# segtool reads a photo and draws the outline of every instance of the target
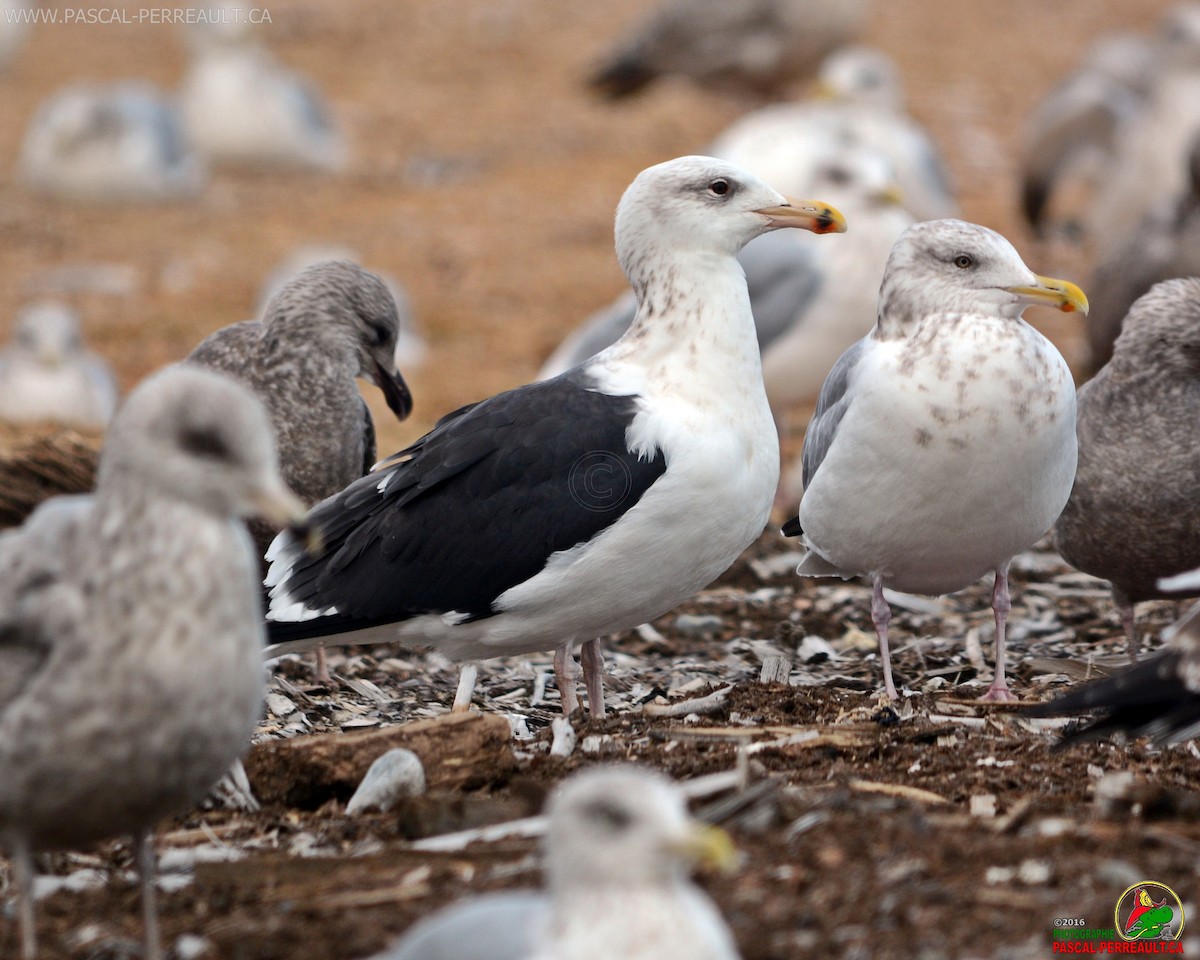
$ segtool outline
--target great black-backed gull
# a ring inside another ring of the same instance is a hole
[[[303,509],[279,477],[267,416],[248,389],[217,374],[183,365],[150,377],[131,394],[110,425],[94,496],[52,501],[38,510],[23,529],[0,540],[0,839],[12,854],[23,958],[35,957],[31,851],[89,844],[112,835],[134,834],[141,869],[148,959],[161,958],[154,901],[152,829],[157,820],[199,800],[247,747],[263,703],[261,604],[255,555],[238,517],[261,511],[280,523],[295,520]]]
[[[1056,547],[1074,567],[1111,582],[1133,660],[1137,655],[1135,605],[1144,600],[1195,596],[1198,590],[1164,591],[1158,581],[1200,566],[1200,507],[1196,487],[1200,464],[1200,279],[1190,278],[1161,282],[1132,305],[1110,362],[1078,392],[1078,467],[1071,496],[1054,529]]]
[[[546,890],[494,893],[447,908],[420,922],[393,947],[373,960],[589,960],[593,958],[735,960],[739,956],[731,935],[715,904],[688,879],[685,869],[699,859],[727,865],[734,850],[724,832],[689,819],[680,790],[662,775],[630,766],[594,768],[570,777],[552,797],[548,806],[549,827],[544,843]]]
[[[1007,240],[987,228],[955,220],[916,223],[895,243],[880,291],[879,318],[874,330],[845,353],[829,375],[804,442],[804,492],[797,519],[784,526],[786,535],[802,535],[808,551],[797,569],[800,576],[867,576],[873,584],[872,616],[878,633],[887,696],[896,699],[888,646],[889,607],[882,589],[937,595],[959,590],[994,570],[995,677],[984,699],[1011,699],[1004,677],[1005,624],[1009,607],[1008,563],[1050,529],[1068,499],[1076,466],[1075,391],[1068,365],[1052,344],[1020,317],[1029,304],[1048,304],[1067,311],[1087,310],[1087,300],[1074,284],[1033,275]]]
[[[778,478],[778,440],[763,388],[754,323],[737,252],[750,238],[786,226],[825,232],[845,229],[840,213],[820,203],[789,204],[782,195],[733,165],[706,157],[686,157],[643,170],[624,195],[615,218],[617,255],[639,301],[637,318],[625,337],[586,363],[558,377],[496,395],[445,416],[429,434],[312,512],[328,547],[321,560],[305,559],[289,537],[278,539],[269,554],[271,654],[332,642],[408,641],[466,660],[557,648],[555,662],[564,711],[576,707],[570,652],[579,643],[592,716],[604,715],[599,637],[636,626],[666,612],[713,580],[763,531]]]

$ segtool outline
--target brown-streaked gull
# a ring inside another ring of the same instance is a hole
[[[109,363],[84,347],[79,316],[73,309],[58,301],[38,301],[22,309],[17,318],[12,342],[0,354],[0,418],[12,422],[54,422],[91,429],[101,429],[112,415],[118,395],[115,377]]]
[[[239,322],[212,333],[193,350],[187,361],[229,373],[249,385],[266,407],[273,426],[285,481],[308,507],[320,502],[370,471],[377,457],[373,419],[357,388],[359,376],[380,388],[392,412],[402,421],[412,411],[411,393],[393,362],[400,321],[397,304],[382,279],[350,261],[326,261],[309,267],[287,282],[268,303],[261,320]],[[261,556],[278,530],[257,522],[250,528]],[[317,679],[328,679],[324,654],[318,649]]]
[[[889,608],[883,588],[934,595],[956,592],[994,570],[995,677],[983,699],[1012,699],[1004,675],[1005,627],[1009,605],[1007,569],[1011,557],[1032,545],[1050,529],[1068,499],[1076,466],[1075,391],[1068,365],[1051,343],[1021,318],[1031,303],[1087,312],[1087,300],[1075,284],[1034,275],[1006,239],[988,228],[953,219],[914,224],[894,245],[880,290],[878,320],[872,332],[843,354],[826,381],[803,447],[804,493],[797,518],[784,525],[786,535],[802,535],[807,551],[798,568],[800,576],[867,576],[873,584],[872,616],[878,633],[886,695],[896,700],[888,646]]]
[[[1093,291],[1094,309],[1087,324],[1088,362],[1089,373],[1094,374],[1108,362],[1125,318],[1135,301],[1159,282],[1174,278],[1200,276],[1200,134],[1190,150],[1187,190],[1170,209],[1148,211],[1143,222],[1118,245],[1110,256],[1095,269],[1088,288]]]
[[[720,866],[731,862],[733,850],[727,835],[716,828],[699,824],[688,816],[681,791],[661,774],[633,766],[595,767],[567,779],[548,802],[549,827],[544,840],[545,890],[489,894],[445,909],[416,924],[397,944],[373,960],[658,960],[669,956],[697,960],[735,960],[739,956],[731,934],[714,903],[687,878],[686,869],[699,859]]]
[[[743,166],[787,193],[800,192],[812,177],[815,166],[824,161],[827,143],[852,143],[882,154],[891,164],[906,207],[917,220],[956,216],[958,207],[946,168],[933,138],[905,111],[900,77],[891,59],[871,48],[853,47],[833,53],[822,66],[820,95],[800,102],[772,104],[743,115],[718,136],[707,152]]]
[[[823,203],[788,203],[782,195],[738,167],[709,157],[684,157],[651,167],[639,174],[620,201],[616,219],[616,253],[640,303],[634,324],[616,344],[561,376],[505,392],[449,414],[427,435],[313,511],[326,535],[327,551],[318,563],[298,556],[294,542],[283,536],[272,546],[270,626],[274,654],[319,643],[402,641],[466,660],[553,649],[564,712],[575,709],[572,650],[580,643],[591,715],[603,717],[602,666],[598,638],[636,626],[664,613],[712,581],[761,533],[769,515],[779,472],[777,436],[762,382],[756,331],[737,251],[757,235],[787,226],[827,233],[845,228],[841,215]],[[456,701],[469,701],[469,681]]]
[[[336,172],[347,166],[349,151],[327,105],[310,81],[281,65],[267,49],[257,43],[254,33],[243,30],[208,29],[189,32],[192,58],[179,90],[180,112],[190,145],[214,164]]]
[[[1158,744],[1178,743],[1200,735],[1200,604],[1195,604],[1166,633],[1167,645],[1153,656],[1104,678],[1073,689],[1057,699],[1038,705],[1022,715],[1037,717],[1071,716],[1090,711],[1100,711],[1100,716],[1087,726],[1066,735],[1067,742],[1097,738],[1118,732],[1130,737],[1149,737]],[[1160,581],[1159,590],[1175,595],[1200,593],[1200,569]]]
[[[1077,425],[1079,458],[1072,494],[1054,529],[1055,544],[1066,561],[1081,570],[1111,582],[1132,659],[1137,656],[1136,604],[1145,600],[1196,596],[1197,590],[1165,591],[1159,580],[1200,566],[1200,503],[1195,492],[1200,463],[1200,279],[1190,278],[1161,282],[1133,304],[1108,364],[1079,390]]]
[[[859,33],[869,9],[869,0],[667,0],[617,44],[591,79],[592,86],[612,100],[636,94],[659,77],[683,76],[702,86],[760,99],[775,97],[789,85],[812,75],[824,56]]]
[[[77,85],[61,90],[39,106],[22,140],[18,169],[22,181],[38,192],[66,200],[99,203],[152,202],[186,199],[198,194],[206,175],[202,164],[188,146],[173,105],[163,94],[147,83],[125,81],[106,85]]]
[[[147,959],[161,958],[154,900],[152,829],[157,820],[200,799],[247,747],[263,703],[261,602],[254,554],[239,517],[261,511],[279,523],[297,521],[303,508],[280,479],[268,422],[262,407],[245,387],[210,371],[177,365],[144,381],[127,399],[110,426],[93,495],[42,508],[0,548],[5,573],[0,582],[0,837],[12,856],[24,958],[35,956],[31,851],[84,845],[113,835],[134,834],[141,871]]]

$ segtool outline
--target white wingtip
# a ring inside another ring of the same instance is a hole
[[[1156,582],[1160,590],[1173,592],[1200,588],[1200,568],[1160,579]]]

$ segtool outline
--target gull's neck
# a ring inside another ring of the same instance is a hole
[[[633,264],[628,272],[638,303],[636,315],[627,333],[603,355],[606,365],[634,365],[651,373],[671,374],[685,366],[694,378],[735,376],[761,385],[761,363],[744,271],[734,255],[687,252],[659,256]]]

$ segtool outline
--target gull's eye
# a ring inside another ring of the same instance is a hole
[[[719,197],[725,196],[731,193],[733,188],[730,182],[723,178],[717,178],[708,184],[708,191],[713,195]]]
[[[627,810],[615,804],[603,801],[597,801],[589,805],[584,812],[586,817],[594,823],[613,833],[623,832],[632,825],[633,819]]]
[[[966,254],[959,254],[954,259],[955,266],[961,269],[968,269],[975,265],[975,259]]]

